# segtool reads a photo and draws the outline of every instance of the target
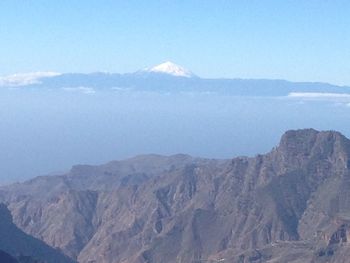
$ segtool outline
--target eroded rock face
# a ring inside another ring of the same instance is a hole
[[[230,160],[218,160],[194,158],[184,155],[166,157],[152,155],[111,163],[101,166],[75,166],[70,173],[60,176],[40,177],[24,183],[1,188],[0,197],[8,204],[17,225],[26,232],[61,250],[72,258],[82,262],[114,263],[195,262],[206,259],[218,260],[223,259],[228,262],[342,262],[348,255],[350,212],[350,141],[337,132],[321,132],[309,129],[288,132],[284,134],[279,145],[269,153],[251,158],[241,157]]]

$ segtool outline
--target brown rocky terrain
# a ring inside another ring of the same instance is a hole
[[[141,156],[123,161],[116,161],[100,166],[75,165],[69,173],[63,175],[38,177],[29,181],[0,188],[0,200],[7,205],[17,226],[30,235],[42,240],[52,247],[61,249],[66,255],[79,262],[114,263],[167,263],[217,262],[349,262],[350,252],[349,240],[350,218],[350,141],[338,132],[321,132],[311,129],[285,132],[279,145],[268,153],[250,158],[240,157],[230,160],[201,159],[184,155],[164,156],[151,155]]]

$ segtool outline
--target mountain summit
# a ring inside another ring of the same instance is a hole
[[[158,73],[162,73],[171,75],[175,76],[184,77],[188,77],[188,78],[196,76],[191,72],[183,67],[169,61],[164,63],[163,63],[153,67],[145,70],[145,71],[149,72]]]

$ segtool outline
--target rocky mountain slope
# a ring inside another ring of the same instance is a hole
[[[0,200],[8,205],[17,226],[27,233],[62,251],[73,259],[83,262],[113,263],[194,262],[212,261],[219,262],[345,262],[350,255],[350,248],[348,244],[350,221],[350,141],[339,133],[331,131],[324,132],[309,129],[285,132],[279,145],[269,153],[251,158],[239,157],[232,160],[218,160],[194,158],[186,155],[178,155],[167,157],[154,155],[142,156],[123,161],[116,161],[100,166],[76,166],[66,175],[39,177],[23,183],[0,188]]]

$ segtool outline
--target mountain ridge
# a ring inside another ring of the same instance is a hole
[[[169,156],[145,155],[123,161],[114,161],[102,166],[76,166],[66,175],[42,177],[20,184],[0,188],[0,200],[7,203],[17,225],[27,233],[40,238],[51,246],[58,247],[73,259],[83,262],[119,263],[196,262],[207,260],[242,263],[251,262],[345,262],[350,253],[347,247],[350,228],[350,186],[350,141],[340,133],[333,131],[319,131],[312,129],[286,131],[279,144],[268,153],[251,157],[239,157],[228,160],[205,159],[182,155]]]
[[[350,87],[334,85],[328,83],[316,82],[293,82],[285,80],[254,79],[226,78],[211,79],[198,77],[188,70],[171,62],[166,62],[157,66],[132,73],[124,73],[126,74],[100,72],[92,73],[58,73],[50,72],[46,73],[18,74],[2,77],[0,79],[0,87],[15,88],[24,87],[28,90],[41,90],[45,89],[54,90],[60,90],[89,89],[94,91],[127,92],[133,91],[150,92],[161,92],[184,93],[188,92],[203,93],[213,93],[222,95],[245,96],[291,96],[291,98],[301,98],[305,97],[311,99],[306,94],[333,94],[340,95],[345,94],[350,94]],[[87,92],[90,94],[94,92]]]

